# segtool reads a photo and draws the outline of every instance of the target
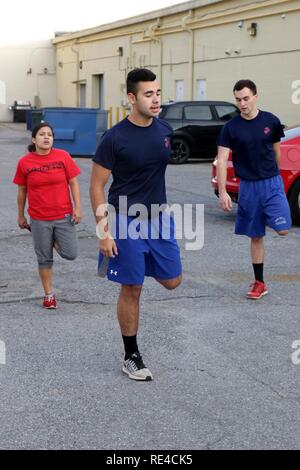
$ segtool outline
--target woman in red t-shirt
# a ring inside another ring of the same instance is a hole
[[[65,259],[72,260],[76,258],[78,253],[76,229],[75,225],[81,222],[81,213],[80,190],[77,177],[80,173],[80,169],[67,152],[53,147],[54,132],[50,124],[42,122],[32,130],[32,144],[28,146],[29,152],[19,160],[13,182],[18,185],[18,224],[21,229],[30,229],[33,236],[33,242],[39,266],[39,274],[45,293],[43,308],[57,308],[57,302],[52,290],[52,280],[53,248],[55,248],[59,255]],[[26,199],[28,203],[29,224],[24,214]]]

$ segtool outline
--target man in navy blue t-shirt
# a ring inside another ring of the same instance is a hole
[[[267,225],[274,229],[279,235],[287,235],[291,222],[290,211],[279,170],[280,166],[280,140],[284,135],[280,121],[277,117],[268,112],[257,110],[257,92],[256,85],[250,80],[239,80],[235,85],[233,91],[240,114],[227,123],[223,128],[218,139],[217,174],[220,207],[227,212],[232,209],[232,201],[226,190],[227,162],[231,150],[235,173],[240,179],[237,216],[235,230],[235,234],[246,235],[251,238],[251,256],[255,279],[251,285],[247,297],[251,299],[259,299],[268,292],[263,276],[265,226]]]
[[[128,116],[105,133],[95,154],[91,177],[90,193],[91,201],[97,224],[97,233],[100,239],[99,271],[104,271],[108,279],[122,284],[118,301],[117,312],[125,350],[123,371],[130,379],[148,381],[153,379],[152,373],[146,368],[139,351],[137,343],[140,298],[145,276],[152,276],[167,289],[174,289],[180,284],[182,271],[179,248],[174,235],[174,221],[166,210],[166,201],[165,174],[167,164],[170,160],[172,129],[168,124],[157,117],[160,111],[160,89],[154,73],[147,69],[134,69],[127,75],[127,93],[132,109]],[[108,209],[105,203],[104,188],[111,175],[113,180],[108,193]],[[112,212],[116,214],[114,224],[110,216]]]

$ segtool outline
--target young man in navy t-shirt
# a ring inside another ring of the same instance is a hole
[[[225,211],[230,211],[232,207],[232,201],[226,190],[227,162],[231,150],[233,164],[236,176],[240,178],[238,205],[235,233],[241,235],[247,235],[251,240],[251,256],[255,279],[251,285],[247,297],[251,299],[259,299],[269,291],[263,279],[264,243],[265,229],[266,225],[272,228],[280,235],[287,235],[291,224],[290,211],[279,170],[280,166],[280,140],[284,135],[280,121],[277,117],[268,112],[257,110],[257,92],[256,85],[250,80],[239,80],[235,85],[233,91],[240,114],[227,123],[223,128],[218,139],[217,173],[220,207]]]
[[[140,298],[145,276],[152,276],[167,289],[175,289],[181,282],[181,265],[179,248],[174,236],[174,221],[165,210],[161,210],[166,204],[165,171],[170,159],[172,130],[168,124],[157,117],[160,111],[160,89],[154,73],[147,69],[134,69],[127,75],[127,95],[132,108],[130,115],[106,132],[100,143],[93,160],[90,191],[93,210],[96,217],[97,231],[100,241],[99,270],[108,261],[104,271],[108,279],[122,284],[118,301],[117,312],[125,350],[123,370],[131,379],[147,381],[152,380],[152,373],[146,368],[138,349],[137,338]],[[104,188],[112,174],[112,182],[108,194],[109,209],[105,206],[105,197]],[[108,212],[116,212],[114,228]]]

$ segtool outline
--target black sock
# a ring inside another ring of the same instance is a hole
[[[122,335],[123,340],[125,349],[125,359],[127,359],[129,355],[130,355],[135,352],[138,352],[137,340],[137,336],[124,336]]]
[[[264,282],[263,279],[263,263],[255,263],[254,262],[253,267],[254,272],[255,280],[262,282]]]

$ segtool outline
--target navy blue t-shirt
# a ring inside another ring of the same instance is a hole
[[[279,174],[279,169],[276,162],[275,153],[273,149],[273,144],[279,142],[281,138],[284,134],[280,120],[276,116],[271,113],[263,111],[259,111],[257,116],[253,119],[247,120],[239,115],[230,120],[222,129],[218,139],[218,145],[228,148],[232,150],[232,160],[236,175],[241,179],[250,180],[255,180],[269,178]]]
[[[151,213],[151,204],[166,204],[165,173],[166,167],[169,162],[171,154],[171,140],[173,132],[168,123],[155,117],[150,126],[144,127],[136,125],[126,118],[105,132],[92,161],[112,171],[113,181],[109,189],[108,202],[115,207],[116,211],[119,212],[119,196],[127,196],[128,209],[133,204],[144,204],[147,208],[149,217]]]

